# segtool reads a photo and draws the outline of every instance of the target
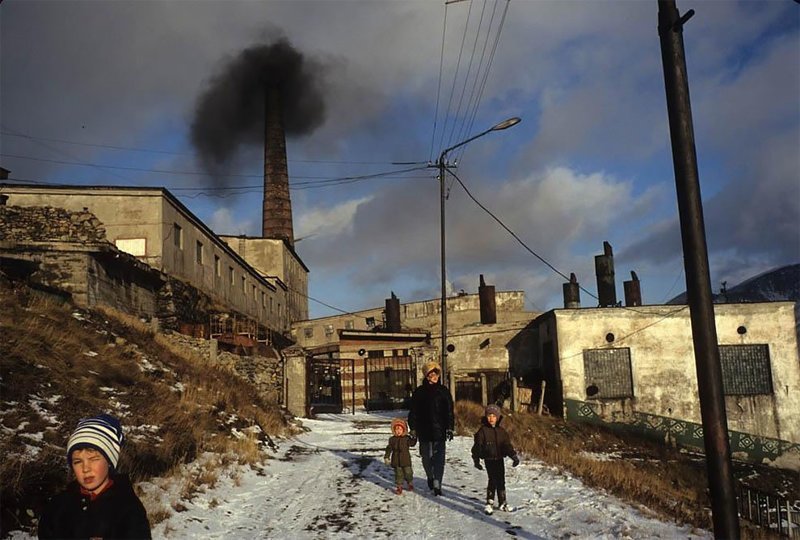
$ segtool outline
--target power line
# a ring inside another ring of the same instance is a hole
[[[34,142],[41,141],[55,142],[80,146],[103,148],[117,150],[172,155],[193,156],[197,154],[190,152],[185,152],[171,151],[159,149],[132,147],[113,145],[94,143],[88,143],[56,138],[42,137],[24,134],[20,132],[0,131],[3,135],[28,139]],[[359,161],[337,160],[314,160],[288,159],[287,161],[291,163],[309,163],[332,164],[349,164],[372,165],[378,165],[397,164],[393,161]]]

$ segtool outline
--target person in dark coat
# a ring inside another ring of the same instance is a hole
[[[427,478],[429,488],[433,490],[434,495],[440,495],[444,471],[446,450],[446,441],[453,439],[454,419],[453,400],[447,387],[440,383],[441,369],[438,363],[431,361],[422,366],[425,379],[412,395],[408,418],[408,422],[411,433],[416,435],[419,441],[419,449],[422,462]]]
[[[76,477],[63,492],[53,497],[48,503],[39,520],[38,535],[40,539],[84,539],[91,538],[114,539],[151,539],[151,532],[145,509],[127,477],[115,471],[124,437],[119,421],[111,415],[102,414],[95,417],[82,419],[69,439],[67,446],[67,461]]]
[[[417,439],[409,435],[405,420],[401,418],[396,418],[392,420],[391,425],[393,436],[390,437],[384,456],[384,462],[393,468],[395,475],[395,482],[396,486],[395,491],[398,495],[402,493],[404,480],[407,482],[407,491],[413,491],[413,469],[411,459],[410,448],[416,445]]]
[[[516,467],[519,463],[519,459],[506,430],[500,426],[503,417],[500,409],[497,405],[491,404],[485,408],[485,415],[482,419],[482,425],[474,435],[474,442],[471,452],[475,467],[480,470],[484,469],[479,460],[484,459],[488,480],[485,513],[492,514],[495,492],[497,493],[499,508],[504,511],[513,511],[513,507],[508,505],[506,499],[504,458],[509,456],[512,460],[512,466]]]

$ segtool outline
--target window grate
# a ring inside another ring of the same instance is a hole
[[[773,387],[771,377],[769,350],[768,345],[723,345],[719,346],[723,381],[724,395],[742,395],[773,394]]]
[[[612,399],[633,397],[630,348],[613,348],[609,349],[599,349],[583,350],[585,382],[587,388],[594,386],[598,390],[590,397]]]

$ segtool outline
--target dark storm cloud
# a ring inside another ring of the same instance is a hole
[[[198,98],[191,127],[191,140],[205,166],[210,169],[228,162],[242,144],[263,144],[266,89],[277,86],[280,91],[286,135],[302,135],[310,133],[324,122],[326,115],[322,84],[323,65],[307,58],[284,38],[273,43],[254,46],[243,50],[227,63]]]

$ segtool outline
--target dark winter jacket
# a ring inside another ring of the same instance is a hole
[[[113,484],[92,501],[88,495],[83,495],[77,482],[73,481],[67,487],[65,491],[55,496],[50,500],[39,521],[38,533],[39,539],[76,539],[101,538],[105,540],[112,539],[151,539],[150,527],[144,507],[135,494],[128,478],[122,475],[113,475]]]
[[[401,436],[394,436],[390,437],[385,453],[384,460],[391,458],[390,464],[393,468],[400,467],[408,467],[412,466],[410,448],[416,445],[417,439],[405,434]]]
[[[474,443],[471,452],[474,460],[480,459],[493,460],[502,459],[505,457],[511,457],[512,459],[516,456],[516,452],[513,447],[509,436],[505,429],[501,427],[502,417],[499,417],[495,427],[490,426],[485,417],[482,420],[482,427],[474,434]]]
[[[454,431],[454,421],[453,402],[448,388],[439,383],[432,384],[426,379],[414,392],[411,399],[408,421],[409,429],[415,431],[419,440],[424,442],[445,440],[447,431]]]

